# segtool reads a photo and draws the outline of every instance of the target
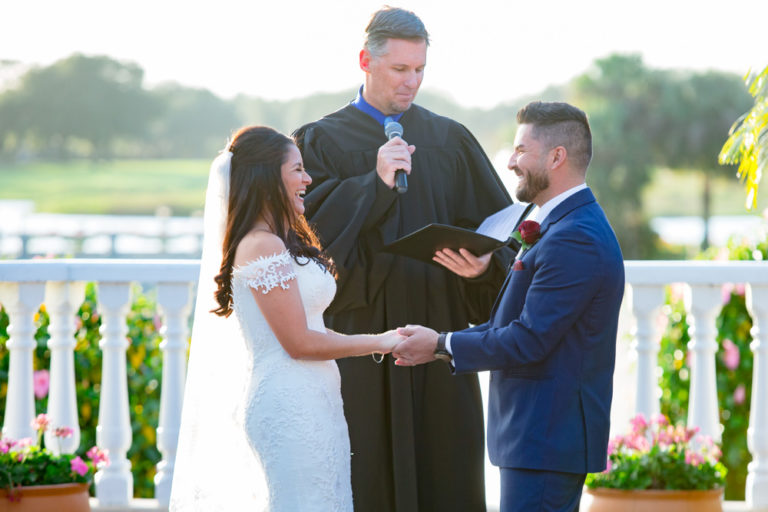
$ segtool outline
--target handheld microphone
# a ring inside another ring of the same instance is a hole
[[[385,136],[390,140],[395,137],[402,137],[403,133],[403,128],[401,124],[392,120],[386,120],[384,127]],[[395,173],[395,188],[398,193],[405,193],[408,187],[407,180],[407,175],[404,170],[398,169]]]

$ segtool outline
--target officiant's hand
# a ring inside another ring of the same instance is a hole
[[[409,145],[400,137],[395,137],[380,147],[378,151],[376,170],[381,180],[390,188],[394,188],[395,184],[395,172],[398,170],[404,170],[409,175],[411,171],[411,155],[415,150],[415,146]]]
[[[433,258],[434,261],[442,265],[459,276],[466,278],[475,278],[483,274],[489,268],[492,252],[478,257],[474,255],[468,250],[462,248],[457,252],[447,248],[436,252]]]
[[[407,325],[406,327],[398,328],[397,332],[407,338],[393,349],[392,354],[396,359],[395,364],[399,366],[412,366],[429,362],[435,360],[434,353],[437,346],[438,333],[432,329],[418,325]]]

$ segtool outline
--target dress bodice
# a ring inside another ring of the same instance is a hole
[[[324,332],[323,313],[333,299],[336,289],[335,281],[332,275],[316,261],[301,257],[297,261],[288,252],[284,251],[267,257],[263,257],[234,268],[232,280],[233,308],[240,324],[247,345],[256,365],[272,358],[284,359],[289,357],[273,333],[253,297],[252,292],[266,294],[277,287],[286,289],[292,286],[298,286],[307,321],[308,329]],[[286,318],[287,322],[297,320]]]

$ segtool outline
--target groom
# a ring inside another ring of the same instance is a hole
[[[531,102],[516,114],[519,127],[508,167],[518,175],[517,198],[538,205],[537,222],[529,221],[520,226],[524,243],[501,290],[488,322],[465,330],[440,334],[426,327],[410,325],[398,331],[408,337],[394,349],[397,365],[408,366],[438,359],[448,361],[458,373],[491,370],[488,412],[488,450],[491,461],[501,469],[501,512],[577,511],[586,473],[603,471],[606,461],[618,315],[624,289],[624,270],[622,256],[615,234],[584,180],[592,152],[590,128],[584,111],[565,103]]]

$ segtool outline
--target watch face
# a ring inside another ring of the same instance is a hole
[[[450,362],[452,358],[450,354],[448,352],[444,351],[439,351],[441,352],[435,352],[434,355],[435,358],[446,362]]]

